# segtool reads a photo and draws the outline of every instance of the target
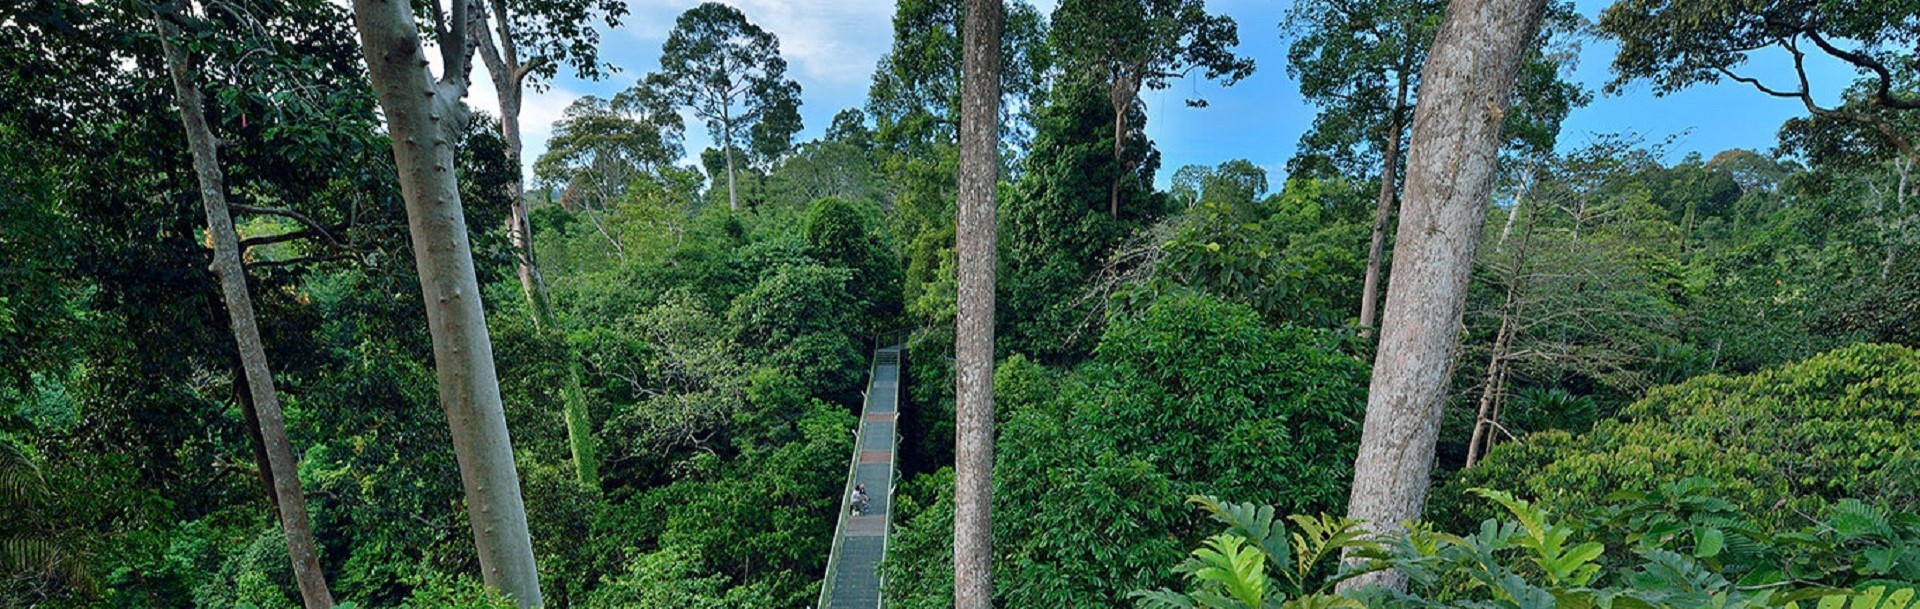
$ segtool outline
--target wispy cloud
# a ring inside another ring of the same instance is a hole
[[[894,9],[893,0],[850,0],[799,2],[788,0],[726,0],[722,3],[739,8],[750,21],[776,35],[780,41],[781,51],[804,88],[810,82],[833,87],[860,85],[864,87],[878,58],[891,45],[891,21]],[[679,14],[700,3],[690,0],[640,0],[629,5],[633,14],[621,27],[630,40],[656,46],[665,40]]]

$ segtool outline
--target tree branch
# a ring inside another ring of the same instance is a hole
[[[498,89],[503,80],[502,75],[510,75],[513,71],[497,42],[491,29],[484,27],[478,27],[471,30],[474,47],[492,76]],[[502,15],[494,18],[504,20]]]
[[[342,243],[333,236],[326,226],[299,212],[289,209],[257,207],[239,204],[228,204],[229,209],[237,212],[279,216],[289,218],[306,226],[308,231],[297,231],[288,235],[302,234],[302,237],[311,235],[301,233],[312,233],[317,234],[335,247],[350,251],[355,249]],[[243,248],[252,243],[256,245],[262,245],[279,241],[263,241],[274,237],[263,237],[240,242]]]
[[[434,41],[442,47],[443,59],[445,59],[450,32],[446,15],[438,0],[429,0],[428,5]],[[451,64],[442,64],[450,68]]]
[[[331,256],[312,256],[281,260],[252,263],[246,263],[247,268],[254,269],[297,265],[355,259],[352,255],[333,255]]]
[[[1716,69],[1731,80],[1751,85],[1762,93],[1775,97],[1801,99],[1806,97],[1807,93],[1804,89],[1799,91],[1783,91],[1770,88],[1756,78],[1740,76],[1726,67],[1719,67]]]
[[[1875,100],[1882,106],[1895,109],[1909,110],[1920,109],[1920,100],[1901,99],[1892,94],[1892,74],[1886,66],[1877,60],[1863,53],[1850,52],[1832,45],[1822,36],[1811,28],[1806,28],[1803,33],[1826,53],[1854,65],[1874,72],[1878,81],[1878,87],[1875,93]]]
[[[1792,39],[1788,39],[1785,44],[1793,54],[1795,71],[1803,92],[1802,99],[1809,111],[1814,115],[1859,122],[1869,125],[1879,132],[1901,153],[1912,160],[1920,162],[1920,152],[1884,118],[1865,113],[1823,109],[1816,105],[1810,96],[1803,93],[1810,88],[1809,81],[1804,65],[1804,53]],[[1817,45],[1823,44],[1820,40],[1815,39]]]
[[[451,16],[446,19],[446,32],[440,42],[444,71],[439,80],[442,85],[452,84],[460,89],[460,97],[464,97],[471,66],[471,59],[475,46],[469,34],[473,26],[472,0],[452,0]],[[439,0],[429,0],[437,15],[439,11]]]
[[[238,247],[242,250],[250,248],[314,237],[317,233],[312,230],[300,230],[267,236],[243,239],[238,242]]]
[[[546,55],[537,55],[526,62],[520,65],[512,71],[511,80],[512,85],[516,87],[523,85],[525,80],[532,72],[545,66],[550,60]]]

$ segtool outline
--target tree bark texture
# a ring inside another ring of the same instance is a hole
[[[484,27],[472,28],[476,49],[487,68],[499,101],[500,132],[517,177],[522,165],[523,141],[520,125],[520,113],[523,106],[525,79],[533,67],[523,62],[510,25],[511,17],[503,1],[496,0],[488,2],[498,36]],[[524,202],[524,186],[520,178],[509,183],[510,207],[507,223],[509,238],[517,258],[516,271],[528,304],[535,304],[545,298],[546,288],[533,254],[527,209]],[[536,323],[540,322],[540,312],[535,310]]]
[[[1387,226],[1392,216],[1397,196],[1396,179],[1401,148],[1404,115],[1406,108],[1408,80],[1403,73],[1399,80],[1397,97],[1389,115],[1383,141],[1383,165],[1364,281],[1359,323],[1362,328],[1374,328],[1379,298],[1380,271],[1384,261]]]
[[[1113,154],[1116,165],[1120,168],[1109,188],[1109,211],[1111,217],[1118,219],[1119,191],[1122,182],[1133,169],[1123,156],[1128,124],[1127,117],[1137,96],[1140,85],[1138,72],[1144,68],[1136,68],[1117,76],[1109,91],[1110,101],[1115,113],[1113,135],[1114,139]]]
[[[455,136],[466,122],[467,112],[461,100],[466,94],[471,45],[468,36],[470,3],[456,1],[440,42],[446,72],[437,82],[430,74],[410,4],[388,0],[354,0],[353,8],[372,82],[386,118],[405,205],[433,346],[440,403],[448,419],[483,578],[487,585],[508,595],[524,608],[543,604],[490,342],[455,173]]]
[[[274,503],[286,539],[293,575],[307,609],[327,609],[334,605],[313,541],[310,520],[297,472],[297,462],[285,430],[284,418],[258,329],[234,226],[224,194],[224,179],[217,156],[217,143],[206,120],[203,101],[184,50],[173,40],[181,35],[179,28],[157,13],[155,20],[199,186],[209,237],[214,246],[212,268],[219,282],[242,367],[245,386],[249,392],[269,468],[262,476],[270,476]],[[183,15],[189,7],[177,0],[174,5]]]
[[[1000,50],[1004,9],[1000,0],[967,0],[963,39],[963,79],[958,176],[958,203],[956,244],[958,312],[956,322],[956,478],[954,532],[954,608],[959,609],[989,609],[992,605],[992,545],[991,500],[994,432],[993,393],[996,241],[995,191],[997,186],[1000,88]]]
[[[276,523],[280,521],[279,501],[272,471],[272,461],[269,455],[257,410],[253,401],[250,384],[246,380],[244,364],[236,360],[233,371],[236,399],[241,406],[243,421],[247,428],[252,445],[255,464],[269,505],[275,517]]]
[[[732,143],[732,127],[730,119],[726,115],[725,107],[723,105],[723,131],[724,135],[723,150],[726,157],[730,210],[738,212],[739,208],[738,203],[736,173]]]
[[[1495,406],[1503,391],[1508,371],[1505,357],[1512,341],[1515,288],[1510,284],[1502,310],[1500,324],[1489,356],[1482,393],[1477,407],[1475,422],[1471,435],[1464,467],[1472,468],[1491,446],[1492,442],[1490,436],[1496,421]]]
[[[1376,532],[1393,531],[1420,517],[1428,489],[1446,389],[1453,369],[1469,279],[1497,168],[1502,118],[1525,46],[1537,35],[1545,0],[1454,0],[1450,5],[1423,70],[1409,149],[1403,202],[1396,246],[1349,505],[1349,514]],[[1385,572],[1345,582],[1344,588],[1377,584],[1404,590],[1405,574]]]

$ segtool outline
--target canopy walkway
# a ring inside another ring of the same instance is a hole
[[[895,474],[896,423],[898,399],[901,345],[894,345],[877,349],[855,442],[831,552],[817,609],[879,609],[881,579],[877,567],[885,554],[891,514],[890,506]],[[849,504],[853,489],[860,484],[865,485],[870,501],[862,515],[853,516]]]

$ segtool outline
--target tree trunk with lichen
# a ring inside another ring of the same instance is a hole
[[[1456,0],[1450,4],[1423,71],[1408,154],[1404,194],[1395,250],[1349,505],[1349,515],[1374,532],[1390,532],[1421,516],[1432,470],[1445,393],[1453,368],[1468,284],[1497,169],[1502,118],[1525,48],[1538,31],[1545,0]],[[1404,590],[1406,575],[1389,570],[1342,582],[1343,589],[1375,584]]]
[[[206,120],[203,101],[185,52],[174,40],[182,34],[178,27],[156,13],[155,22],[192,159],[214,252],[211,267],[218,279],[241,364],[236,384],[249,394],[243,404],[259,433],[260,453],[264,453],[267,469],[261,472],[286,539],[292,571],[306,609],[327,609],[334,604],[322,569],[298,475],[297,460],[286,433],[284,417],[258,328],[236,233],[224,192],[224,178],[217,156],[217,143]],[[173,6],[183,14],[187,7],[178,1]]]
[[[992,538],[991,499],[994,433],[993,394],[996,239],[995,190],[997,186],[1000,88],[1000,43],[1004,9],[1000,0],[967,0],[964,27],[962,113],[959,137],[958,197],[956,225],[957,305],[955,344],[956,368],[956,476],[954,530],[954,609],[990,609],[992,605]]]

